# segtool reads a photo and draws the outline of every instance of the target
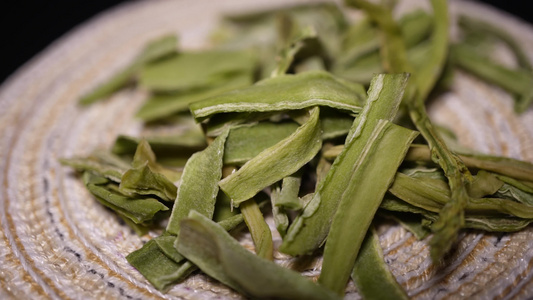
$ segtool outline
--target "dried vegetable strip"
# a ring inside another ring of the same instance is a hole
[[[363,240],[385,193],[392,182],[397,169],[401,163],[411,143],[419,133],[394,124],[385,120],[380,120],[366,143],[353,167],[353,171],[349,176],[348,184],[343,191],[335,214],[331,224],[324,250],[324,258],[319,283],[340,295],[343,294]]]
[[[210,276],[240,292],[253,298],[304,299],[340,299],[331,292],[319,286],[310,280],[293,271],[261,258],[251,253],[242,246],[225,231],[210,220],[199,214],[192,212],[187,219],[183,219],[178,244],[178,251],[194,263],[203,271]]]
[[[230,197],[234,205],[238,207],[240,203],[249,199],[266,187],[297,171],[301,167],[308,162],[317,154],[321,147],[320,130],[319,107],[314,107],[309,112],[310,116],[307,122],[298,128],[299,129],[285,139],[265,150],[241,167],[238,171],[223,179],[219,184],[220,188]]]
[[[204,150],[195,154],[188,160],[184,170],[177,196],[166,230],[169,234],[178,235],[179,231],[180,221],[188,215],[192,209],[211,218],[214,212],[217,195],[219,190],[218,183],[222,175],[223,151],[228,132],[226,132],[215,139],[215,141]],[[203,185],[199,185],[200,181]]]

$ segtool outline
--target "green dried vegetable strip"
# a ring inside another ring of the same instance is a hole
[[[132,165],[134,168],[137,167],[141,167],[147,164],[151,167],[157,168],[156,157],[149,144],[146,140],[142,139],[138,144],[133,158]]]
[[[152,149],[150,144],[145,139],[141,139],[137,145],[132,162],[132,168],[139,168],[147,166],[153,171],[161,174],[174,181],[181,178],[181,172],[173,169],[167,168],[163,166],[156,161],[156,155]]]
[[[106,151],[98,150],[92,153],[87,157],[73,157],[68,159],[62,158],[60,160],[61,164],[70,166],[80,171],[89,171],[107,178],[115,182],[120,182],[122,176],[130,167],[130,163],[120,157]]]
[[[365,85],[355,82],[341,78],[335,78],[337,81],[341,83],[350,88],[352,92],[355,95],[352,95],[352,101],[355,101],[361,108],[366,102],[367,94],[367,90],[365,86]],[[339,109],[334,108],[335,112]],[[316,71],[319,72],[321,71]],[[327,73],[330,74],[332,73]]]
[[[148,43],[138,57],[136,63],[141,65],[152,62],[165,57],[176,52],[177,37],[174,35],[167,35],[160,38],[154,40]]]
[[[289,226],[289,221],[288,216],[284,208],[280,207],[277,207],[273,206],[272,208],[272,212],[274,220],[275,225],[278,232],[282,238],[286,235],[287,230]]]
[[[532,193],[533,195],[533,181],[522,181],[506,176],[498,174],[495,174],[497,178],[504,182],[517,188],[527,193]]]
[[[204,149],[206,146],[205,138],[203,136],[192,133],[191,134],[162,136],[147,136],[140,138],[123,135],[118,136],[113,146],[112,151],[113,153],[121,155],[128,154],[134,154],[139,142],[143,139],[148,142],[157,156],[168,151],[178,152],[188,148],[198,151]]]
[[[363,240],[385,193],[394,179],[396,172],[413,140],[419,133],[381,119],[376,125],[354,165],[352,173],[348,175],[348,183],[342,192],[337,209],[331,224],[325,247],[322,268],[319,283],[340,295],[344,294],[345,288],[348,281]]]
[[[236,89],[243,88],[252,85],[253,81],[252,74],[244,73],[240,73],[229,77],[229,78],[218,83],[214,86],[205,87],[197,89],[164,94],[156,94],[151,96],[136,113],[136,116],[146,122],[154,121],[163,119],[177,113],[188,111],[189,107],[189,104],[211,97]]]
[[[265,221],[261,212],[257,204],[254,199],[251,199],[241,203],[240,208],[242,214],[245,222],[251,234],[255,247],[255,251],[258,256],[268,260],[273,260],[273,244],[271,232],[269,227]]]
[[[232,16],[224,15],[221,24],[215,31],[211,38],[215,45],[223,49],[227,48],[232,49],[240,49],[256,47],[263,50],[268,47],[267,56],[272,59],[275,48],[272,46],[275,42],[277,37],[275,27],[276,20],[274,16],[275,13],[271,12],[272,16],[268,17],[261,16],[248,17],[243,21],[233,19],[242,19],[242,16]]]
[[[504,183],[500,180],[494,175],[486,171],[480,170],[474,177],[472,181],[468,187],[468,194],[472,197],[477,198],[481,198],[487,196],[492,195],[498,191]]]
[[[290,39],[291,33],[287,29],[288,25],[281,23],[282,30],[274,30],[280,23],[280,19],[290,20],[291,27],[298,28],[313,27],[317,32],[323,42],[324,51],[334,57],[339,51],[339,45],[340,35],[346,25],[346,21],[344,15],[340,10],[338,6],[332,3],[311,3],[273,10],[265,14],[261,13],[246,17],[246,21],[239,17],[239,22],[232,18],[230,26],[226,26],[226,32],[222,35],[228,37],[225,41],[224,47],[233,48],[256,48],[256,51],[261,53],[263,69],[268,72],[262,72],[263,76],[260,78],[269,77],[271,70],[275,68],[274,59],[277,50],[275,46],[277,41]]]
[[[282,238],[286,235],[286,232],[289,225],[289,221],[288,216],[284,208],[284,207],[277,206],[275,205],[279,200],[281,196],[281,184],[276,182],[271,188],[271,194],[270,196],[272,209],[272,213],[275,225],[278,232]]]
[[[529,193],[522,190],[511,185],[507,184],[503,184],[497,192],[495,195],[499,197],[512,199],[521,203],[533,206],[533,193]]]
[[[138,145],[132,164],[133,168],[130,169],[123,174],[120,184],[120,191],[125,194],[151,195],[155,195],[166,201],[173,201],[176,199],[177,191],[177,187],[165,175],[167,172],[174,176],[174,172],[167,170],[158,164],[156,162],[156,158],[147,141],[143,139]]]
[[[300,125],[304,124],[308,121],[309,117],[309,111],[305,109],[301,109],[303,110],[291,110],[286,112],[282,112],[278,114],[272,115],[269,119],[269,121],[274,122],[279,122],[283,120],[288,117],[293,121]]]
[[[289,226],[289,221],[288,216],[284,208],[280,207],[277,207],[273,206],[272,208],[272,212],[276,229],[282,238],[286,235],[287,230]]]
[[[311,201],[314,196],[314,193],[310,193],[305,195],[300,198],[302,203],[303,208],[304,207]]]
[[[95,89],[84,95],[80,99],[80,103],[85,105],[90,104],[106,97],[107,97],[125,86],[132,80],[135,74],[144,64],[161,58],[176,52],[176,48],[177,38],[174,36],[165,36],[149,43],[145,48],[135,59],[131,64],[114,75],[104,83],[96,87]]]
[[[371,80],[375,74],[384,73],[384,71],[379,53],[375,52],[366,55],[359,59],[351,65],[335,65],[332,71],[334,75],[351,81],[363,84],[368,84]]]
[[[193,116],[200,121],[214,114],[233,112],[267,112],[302,109],[320,105],[355,113],[360,111],[360,103],[364,101],[365,95],[351,85],[347,85],[327,72],[321,71],[314,71],[293,75],[283,75],[259,81],[251,87],[237,90],[191,104],[190,109]]]
[[[441,184],[443,188],[449,188],[446,181],[446,177],[444,176],[443,172],[440,168],[436,167],[432,168],[428,168],[422,165],[418,165],[412,168],[403,168],[399,169],[400,172],[414,178],[434,179]]]
[[[247,39],[251,40],[250,45],[254,45],[273,44],[277,40],[275,35],[265,37],[265,30],[269,33],[275,34],[275,32],[269,29],[275,28],[280,14],[289,17],[292,22],[301,27],[310,26],[317,28],[320,35],[325,34],[336,35],[344,29],[347,25],[347,21],[343,13],[335,3],[305,3],[291,6],[278,8],[243,14],[231,15],[225,15],[223,21],[229,28],[222,28],[227,30],[231,30],[229,42],[231,46],[235,44],[242,46],[236,39]]]
[[[396,280],[385,262],[378,236],[373,228],[367,233],[351,274],[351,276],[357,288],[358,293],[365,299],[409,299],[406,293]]]
[[[164,234],[153,239],[157,244],[161,251],[176,263],[181,263],[185,258],[178,252],[176,248],[177,242],[177,237],[173,235],[166,235]],[[223,220],[217,223],[219,225],[227,231],[231,231],[239,225],[244,221],[243,214],[237,214]]]
[[[379,5],[371,3],[365,0],[347,0],[346,4],[365,10],[371,19],[377,23],[381,30],[382,36],[382,46],[381,48],[384,66],[387,71],[395,73],[402,72],[413,72],[408,59],[406,47],[406,41],[403,39],[400,26],[393,20],[391,11],[384,5]],[[433,1],[434,9],[436,18],[434,31],[431,38],[431,56],[426,59],[424,67],[417,70],[417,76],[412,80],[416,86],[412,85],[406,93],[406,101],[410,103],[420,102],[413,97],[414,93],[414,88],[416,87],[417,98],[424,100],[432,89],[440,73],[446,55],[447,47],[447,24],[448,26],[446,3],[444,2]]]
[[[182,261],[179,265],[179,266],[178,270],[173,273],[167,275],[165,274],[160,277],[160,280],[164,282],[169,282],[174,281],[175,284],[179,283],[184,280],[188,278],[191,274],[197,270],[198,270],[198,267],[191,262],[189,261]]]
[[[160,163],[167,165],[176,165],[175,162],[181,159],[186,160],[191,155],[196,152],[202,150],[207,146],[204,135],[195,131],[197,130],[192,130],[181,134],[169,135],[148,135],[143,138],[150,144]],[[116,140],[112,148],[112,152],[119,155],[133,155],[138,145],[142,138],[132,137],[123,135],[119,135]],[[170,175],[172,174],[166,174],[168,178],[174,181],[180,178],[180,174]],[[184,163],[178,165],[184,166]],[[180,173],[177,169],[175,172]]]
[[[216,224],[220,226],[220,227],[224,229],[225,231],[230,232],[235,229],[244,222],[244,218],[242,214],[236,214],[221,221]],[[177,257],[176,252],[180,257],[184,257],[178,252],[178,245],[179,239],[175,236],[173,236],[173,250],[172,249],[168,249],[169,251],[173,251],[173,254],[173,255]],[[164,245],[167,246],[169,245]]]
[[[236,214],[236,215],[229,217],[221,221],[217,222],[217,224],[221,226],[224,230],[228,231],[228,232],[234,229],[244,221],[244,216],[241,214]]]
[[[211,218],[214,212],[216,200],[219,188],[218,183],[222,175],[222,169],[224,146],[228,134],[228,130],[214,140],[212,144],[202,151],[194,154],[187,162],[184,169],[176,200],[167,226],[167,230],[170,234],[177,235],[179,231],[179,222],[188,215],[191,210],[195,210],[202,214]]]
[[[387,193],[382,201],[380,205],[380,209],[383,209],[388,211],[397,212],[418,214],[423,216],[425,218],[432,214],[432,220],[437,220],[438,214],[434,212],[436,208],[429,210],[421,206],[425,205],[425,203],[419,204],[422,202],[416,201],[417,205],[420,204],[420,206],[413,205],[389,193]],[[435,203],[431,204],[436,207]]]
[[[197,269],[195,265],[185,259],[176,249],[177,241],[176,236],[169,235],[165,236],[160,236],[153,239],[148,242],[141,248],[133,252],[126,257],[129,263],[133,266],[159,290],[165,291],[175,284],[184,279],[191,273]],[[226,219],[218,223],[224,230],[229,231],[235,228],[244,221],[243,216],[239,214]],[[162,257],[162,253],[166,258]]]
[[[238,171],[223,179],[219,184],[220,188],[231,198],[234,205],[238,207],[240,203],[251,198],[260,191],[287,176],[294,173],[315,156],[321,147],[320,131],[319,108],[315,107],[309,111],[310,117],[308,121],[297,129],[293,134],[271,147],[265,150],[241,167]]]
[[[334,75],[356,82],[364,84],[368,84],[372,78],[374,74],[386,72],[382,64],[382,60],[380,54],[377,52],[373,52],[359,59],[350,65],[338,66],[331,70]],[[428,57],[430,48],[428,42],[424,41],[408,50],[407,55],[407,60],[415,67],[419,67],[424,65],[427,57]]]
[[[517,180],[533,181],[533,164],[527,162],[505,157],[501,157],[481,154],[473,154],[459,153],[458,155],[461,160],[467,167],[489,171],[513,178]],[[431,153],[428,147],[424,145],[413,145],[407,155],[405,160],[414,161],[431,161]]]
[[[154,195],[166,201],[173,201],[176,199],[177,191],[177,187],[168,179],[163,174],[155,172],[146,164],[144,166],[133,168],[124,173],[119,187],[121,192],[127,195],[131,195],[135,194],[140,195]]]
[[[337,67],[341,69],[352,64],[366,55],[380,49],[379,33],[369,20],[365,18],[360,22],[351,28],[347,35],[347,40],[345,41],[346,53],[344,57],[340,57],[337,62]],[[407,47],[411,47],[416,45],[426,39],[430,33],[432,28],[432,17],[422,10],[416,10],[416,11],[405,14],[398,21],[401,33]]]
[[[273,117],[281,115],[279,112],[268,112],[264,113],[260,112],[237,112],[235,113],[227,113],[214,115],[207,120],[203,122],[205,134],[208,137],[215,137],[219,135],[223,131],[227,129],[233,129],[242,126],[251,126],[258,123],[264,121],[269,120]]]
[[[83,172],[82,175],[82,179],[84,184],[87,185],[108,185],[108,186],[112,184],[109,179],[106,178],[98,175],[96,175],[90,172]]]
[[[316,178],[315,191],[322,181],[326,178],[329,171],[331,169],[332,163],[326,159],[325,159],[323,155],[320,158],[316,168]],[[328,147],[332,145],[326,145],[323,149],[322,151],[327,151]]]
[[[157,212],[169,210],[168,208],[157,200],[152,198],[131,198],[121,194],[114,190],[108,188],[102,185],[102,178],[105,182],[106,179],[101,177],[96,176],[86,172],[83,175],[83,179],[88,189],[103,205],[121,213],[122,215],[127,217],[137,224],[151,220]]]
[[[138,224],[132,221],[129,217],[125,216],[118,211],[116,211],[117,215],[123,220],[125,224],[131,228],[138,236],[143,236],[149,233],[150,229],[149,227],[142,224]]]
[[[407,104],[415,107],[409,109],[413,111],[416,109],[420,111],[417,113],[422,116],[427,115],[423,103],[428,97],[430,93],[442,72],[448,55],[449,33],[449,17],[447,0],[431,0],[431,4],[433,9],[433,19],[434,29],[430,37],[429,51],[429,55],[416,71],[416,77],[412,80],[416,85],[416,96],[411,99]],[[412,117],[414,123],[417,125],[416,119]],[[437,136],[435,133],[430,136]],[[431,144],[431,138],[428,142]],[[401,68],[396,71],[400,71]]]
[[[401,225],[405,229],[410,232],[420,241],[427,237],[431,233],[430,229],[422,225],[422,216],[412,213],[407,212],[403,212],[387,211],[382,209],[378,211],[378,215],[386,218],[391,219]],[[380,208],[384,208],[381,205]]]
[[[151,240],[155,241],[161,252],[162,252],[169,258],[176,263],[179,263],[185,259],[175,248],[174,245],[176,241],[176,236],[172,235],[163,235],[157,237]]]
[[[332,146],[327,149],[324,150],[322,156],[323,154],[323,158],[327,160],[334,160],[336,157],[340,155],[340,154],[343,150],[345,146],[346,145],[334,145],[336,146]]]
[[[533,72],[521,69],[512,69],[495,63],[481,54],[472,47],[465,44],[458,44],[453,46],[451,54],[454,63],[461,68],[489,82],[499,86],[511,93],[515,94],[518,98],[514,108],[517,113],[522,113],[527,109],[533,100]]]
[[[527,205],[511,200],[499,198],[475,198],[470,200],[470,201],[466,208],[466,212],[470,214],[475,214],[485,216],[498,213],[502,214],[506,214],[514,216],[525,219],[533,219],[533,206]]]
[[[469,228],[473,229],[482,230],[490,232],[515,232],[523,229],[529,225],[533,220],[533,219],[522,219],[512,218],[507,216],[503,217],[494,216],[465,216],[465,228]]]
[[[231,129],[225,145],[224,164],[237,165],[242,165],[253,158],[266,149],[273,146],[289,136],[298,129],[298,124],[291,122],[274,123],[270,122],[262,122],[249,126],[241,126]]]
[[[181,263],[177,263],[168,257],[159,247],[155,240],[150,240],[141,248],[129,254],[126,258],[130,264],[134,267],[157,289],[164,292],[170,289],[172,286],[185,278],[197,268],[192,263],[185,261]]]
[[[393,183],[389,188],[389,192],[397,197],[410,204],[431,212],[439,212],[443,204],[449,200],[449,189],[443,189],[440,185],[430,184],[427,180],[415,179],[401,173],[397,173]]]
[[[533,206],[533,182],[525,181],[521,181],[502,175],[496,174],[497,178],[504,182],[503,186],[501,186],[496,195],[500,197],[513,199],[521,203],[531,205]]]
[[[354,166],[379,119],[393,120],[403,95],[403,91],[407,83],[408,74],[388,75],[382,74],[376,76],[373,80],[369,90],[367,103],[353,124],[351,131],[346,140],[346,145],[343,151],[336,159],[324,180],[320,181],[312,199],[305,207],[303,211],[289,228],[287,235],[280,247],[281,252],[295,256],[309,254],[321,246],[325,240],[332,220],[338,204],[345,189],[349,184],[350,175],[353,171]]]
[[[442,206],[449,202],[450,195],[450,191],[434,184],[429,180],[415,179],[401,173],[397,173],[394,182],[389,190],[394,195],[410,204],[424,209],[429,211],[438,212]],[[525,219],[533,219],[533,206],[527,205],[511,200],[499,198],[471,198],[465,209],[467,215],[485,215],[506,214]]]
[[[205,273],[211,277],[252,298],[301,299],[338,299],[335,295],[294,271],[284,268],[272,262],[259,257],[244,248],[223,229],[207,218],[193,211],[188,218],[183,220],[178,242],[178,251],[199,267]]]
[[[523,229],[530,224],[533,220],[529,219],[519,219],[506,216],[465,216],[465,223],[464,228],[488,231],[489,232],[513,232],[518,231]],[[434,214],[426,215],[424,220],[425,226],[430,226],[438,219],[438,215]]]
[[[511,36],[511,34],[503,30],[499,27],[484,21],[472,18],[466,15],[462,14],[459,17],[459,24],[462,29],[468,31],[475,33],[485,33],[495,37],[506,43],[513,52],[517,60],[518,65],[522,68],[529,70],[533,70],[530,59],[524,50],[514,37]]]
[[[336,65],[342,69],[343,65],[349,64],[363,56],[375,51],[379,49],[379,40],[377,37],[378,32],[371,22],[369,18],[364,18],[348,28],[344,35],[344,39],[342,44],[343,52],[340,57],[336,61]]]
[[[405,47],[405,43],[403,39],[401,29],[392,17],[392,13],[390,9],[384,5],[373,4],[365,0],[345,0],[346,4],[359,8],[364,10],[372,20],[377,23],[379,28],[381,29],[380,33],[383,35],[381,39],[382,46],[380,50],[384,58],[382,62],[386,70],[390,72],[411,72],[407,58]]]
[[[282,12],[278,12],[275,17],[276,28],[277,34],[277,43],[281,48],[290,47],[291,40],[297,32],[298,28],[293,19],[286,13]],[[311,28],[313,27],[308,27]]]
[[[287,177],[283,178],[282,183],[280,194],[279,196],[273,204],[278,207],[282,207],[293,210],[298,210],[302,208],[301,203],[298,197],[299,192],[302,179],[302,172],[300,171]]]
[[[276,58],[277,62],[276,68],[271,72],[271,77],[275,77],[281,75],[286,74],[293,63],[298,53],[302,51],[302,49],[306,48],[306,44],[313,43],[313,46],[317,46],[317,34],[313,27],[307,27],[302,29],[299,33],[288,42],[287,45],[280,50]],[[320,51],[322,47],[313,47],[315,51]]]
[[[533,181],[533,164],[523,161],[510,158],[476,154],[475,155],[465,154],[460,154],[460,158],[464,161],[466,165],[473,168],[482,169],[493,172],[512,177],[519,180]]]
[[[325,140],[333,139],[346,136],[353,123],[354,117],[347,114],[342,113],[328,109],[324,108],[321,111],[321,115],[322,139]]]
[[[416,10],[406,14],[399,19],[399,24],[405,44],[409,48],[420,43],[430,36],[433,25],[433,17],[423,10]]]
[[[60,159],[61,164],[64,165],[69,166],[79,171],[89,171],[98,175],[109,179],[115,182],[120,182],[123,174],[128,169],[119,168],[115,166],[106,164],[99,161],[93,157],[90,156],[86,158],[81,157],[63,158]]]
[[[223,192],[219,190],[216,201],[215,206],[215,210],[212,219],[216,222],[226,219],[235,215],[239,212],[238,209],[234,209],[232,205],[231,204],[231,199]],[[223,176],[221,177],[224,177],[224,169],[223,172]]]
[[[131,165],[131,159],[127,159],[114,154],[104,150],[97,150],[93,152],[92,152],[90,156],[106,164],[107,164],[118,167],[122,169],[127,170]]]
[[[464,228],[468,228],[482,230],[490,232],[515,232],[523,229],[531,223],[533,219],[523,219],[506,216],[496,215],[486,216],[470,215],[466,215]],[[387,198],[387,197],[382,201],[381,208],[391,211],[415,213],[419,214],[423,216],[423,222],[426,227],[430,227],[438,218],[438,214],[429,212],[423,209],[416,207],[397,199]]]
[[[139,75],[139,83],[144,87],[153,91],[175,91],[203,87],[213,84],[219,84],[234,76],[238,76],[244,73],[251,76],[255,68],[255,58],[250,51],[245,51],[205,50],[200,52],[185,52],[177,54],[172,57],[144,66]]]

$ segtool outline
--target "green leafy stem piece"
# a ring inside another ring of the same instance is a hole
[[[298,273],[255,255],[242,246],[222,228],[212,221],[202,215],[192,211],[188,217],[182,221],[178,242],[178,251],[199,267],[205,273],[226,285],[252,298],[261,299],[340,299],[336,295],[316,284]]]

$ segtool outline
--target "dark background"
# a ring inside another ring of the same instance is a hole
[[[127,1],[123,0],[90,0],[86,1],[66,0],[38,0],[30,1],[20,0],[18,1],[5,1],[0,6],[0,84],[18,68],[55,40],[76,26],[86,21],[100,12],[114,6]],[[533,24],[533,14],[528,1],[522,0],[477,0],[500,8]]]

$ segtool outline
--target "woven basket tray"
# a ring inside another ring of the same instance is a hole
[[[165,294],[158,292],[126,261],[125,255],[138,248],[152,236],[137,237],[111,213],[94,200],[71,170],[60,165],[57,158],[86,154],[98,147],[109,147],[117,134],[140,135],[143,125],[132,117],[146,95],[142,91],[126,90],[115,95],[109,100],[83,109],[75,105],[79,96],[128,63],[147,41],[167,33],[178,33],[182,46],[190,48],[203,48],[206,35],[215,25],[219,14],[280,6],[289,2],[284,0],[254,1],[233,0],[229,1],[184,0],[180,1],[142,1],[128,3],[106,12],[68,34],[23,67],[0,87],[0,245],[0,299],[82,298],[87,299],[122,298],[126,299],[181,298],[191,299],[240,298],[233,291],[200,274],[194,275]],[[425,241],[418,241],[409,233],[394,223],[379,227],[380,239],[386,261],[399,282],[413,298],[421,299],[462,298],[515,298],[524,299],[533,297],[533,227],[513,234],[486,234],[472,230],[462,234],[456,250],[449,259],[447,267],[439,269],[431,264]],[[497,89],[460,72],[456,77],[453,89],[431,104],[429,111],[435,122],[451,128],[458,136],[460,143],[485,153],[508,156],[533,162],[533,109],[517,118],[513,113],[511,96]],[[496,22],[519,38],[533,59],[533,28],[506,15],[472,2],[451,1],[451,13],[467,12],[473,16]],[[305,275],[317,277],[320,267],[320,259],[310,262]],[[407,10],[419,5],[427,5],[426,1],[403,1],[398,9]],[[276,253],[277,263],[291,265],[291,259]],[[351,283],[346,298],[360,298]],[[246,246],[253,247],[248,235],[243,234],[241,240]],[[500,58],[509,60],[503,52]]]

